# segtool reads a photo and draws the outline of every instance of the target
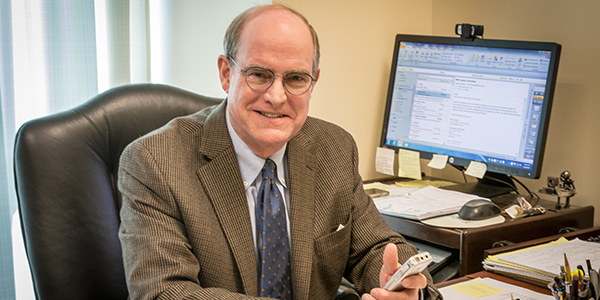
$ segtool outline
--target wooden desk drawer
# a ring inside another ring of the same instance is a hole
[[[594,218],[594,206],[587,206],[585,207],[573,208],[557,213],[547,213],[543,215],[532,217],[513,220],[507,220],[505,223],[481,228],[462,230],[461,237],[461,241],[460,256],[461,264],[460,274],[461,276],[483,270],[482,263],[484,256],[484,250],[490,249],[495,242],[505,240],[517,243],[558,234],[559,230],[566,227],[572,227],[582,229],[592,227]]]

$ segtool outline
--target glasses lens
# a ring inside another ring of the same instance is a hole
[[[297,95],[302,94],[308,90],[310,86],[312,79],[308,74],[300,73],[291,73],[286,75],[284,79],[286,87],[290,93]]]
[[[273,79],[273,73],[266,69],[253,67],[248,69],[245,73],[247,82],[250,87],[255,90],[262,90],[267,89],[270,85]]]

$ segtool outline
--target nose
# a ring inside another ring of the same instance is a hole
[[[278,106],[282,104],[287,100],[287,96],[283,81],[283,77],[280,75],[275,75],[274,81],[270,87],[267,90],[265,94],[265,100],[269,102],[274,106]]]

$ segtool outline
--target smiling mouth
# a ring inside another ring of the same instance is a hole
[[[265,112],[260,112],[261,115],[271,118],[279,118],[285,116],[282,114],[273,114]]]

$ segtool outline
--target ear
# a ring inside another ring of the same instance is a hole
[[[229,61],[229,60],[226,56],[222,55],[220,55],[218,59],[218,63],[219,75],[222,87],[223,90],[227,93],[229,93],[229,89],[231,81],[231,71]]]
[[[312,93],[316,84],[318,81],[320,77],[320,68],[318,68],[316,72],[316,75],[310,90],[310,93]]]

